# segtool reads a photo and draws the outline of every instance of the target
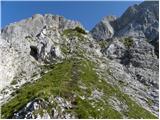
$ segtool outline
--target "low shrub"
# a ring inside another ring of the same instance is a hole
[[[84,34],[88,34],[84,31],[86,30],[81,29],[83,28],[78,27],[77,26],[74,30],[78,32]]]
[[[130,37],[128,37],[123,40],[123,44],[128,48],[132,47],[133,45],[133,39]]]

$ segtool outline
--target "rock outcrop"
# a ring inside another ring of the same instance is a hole
[[[19,22],[10,24],[1,30],[0,49],[0,80],[2,81],[0,97],[0,101],[2,105],[2,118],[16,118],[20,119],[24,118],[33,119],[54,119],[65,118],[69,119],[76,118],[146,118],[157,118],[159,110],[159,84],[158,80],[159,74],[159,51],[157,43],[159,43],[158,28],[159,23],[158,14],[158,2],[151,2],[145,1],[140,4],[129,7],[123,15],[118,18],[111,16],[106,17],[95,26],[92,31],[88,33],[79,22],[68,20],[61,16],[48,14],[44,15],[37,14],[30,18]]]
[[[63,30],[78,27],[76,26],[82,27],[79,22],[74,21],[65,19],[64,17],[55,15],[48,14],[44,15],[37,14],[32,17],[25,20],[23,20],[19,22],[10,24],[11,25],[7,26],[1,30],[1,53],[1,70],[1,74],[6,73],[4,74],[6,75],[1,75],[0,80],[2,81],[5,79],[4,83],[1,87],[1,89],[9,84],[15,77],[16,79],[21,76],[18,74],[24,73],[23,78],[24,79],[32,79],[30,78],[34,75],[32,74],[38,74],[38,67],[37,69],[38,64],[49,63],[57,58],[63,58],[59,46],[55,45],[55,44],[59,42],[60,38],[60,34]],[[22,82],[22,78],[20,78],[21,80]]]
[[[159,77],[158,73],[159,71],[159,61],[156,56],[154,51],[154,47],[151,45],[146,41],[143,40],[145,39],[127,38],[115,38],[111,44],[107,47],[104,54],[110,59],[119,63],[123,65],[123,67],[124,71],[132,77],[132,81],[128,80],[126,81],[130,81],[129,86],[137,84],[136,86],[140,86],[135,88],[134,87],[134,91],[138,91],[137,88],[145,89],[147,87],[146,93],[144,95],[144,90],[140,92],[139,90],[139,93],[140,95],[134,98],[137,99],[141,99],[143,102],[143,99],[151,98],[154,102],[155,100],[155,106],[153,111],[157,111],[158,114],[158,108],[155,108],[158,104]],[[126,46],[127,40],[132,40],[133,42],[130,47]],[[154,92],[156,91],[157,96],[155,97],[154,97],[150,94]],[[124,77],[123,80],[121,81],[125,81]],[[130,88],[127,89],[131,89],[131,86]],[[120,70],[121,72],[123,71],[121,70]],[[142,96],[141,97],[141,98],[138,97]]]
[[[116,19],[116,17],[112,16],[108,16],[104,18],[103,17],[102,21],[100,21],[91,31],[91,35],[92,33],[93,38],[100,40],[103,40],[108,39],[113,37],[114,33],[115,32],[113,27],[112,26],[112,21],[113,23]]]
[[[141,5],[136,5],[129,7],[126,11],[115,23],[116,24],[114,28],[118,30],[116,30],[117,32],[115,33],[119,36],[125,36],[140,37],[144,37],[148,39],[149,41],[152,40],[153,40],[158,37],[159,33],[158,27],[159,25],[159,14],[158,9],[159,9],[158,5],[158,1],[151,1],[149,2],[147,1],[140,4]]]
[[[130,7],[125,11],[123,15],[118,18],[114,20],[108,25],[110,27],[106,27],[106,25],[98,24],[94,27],[91,31],[92,36],[98,40],[104,39],[103,40],[103,47],[101,51],[103,52],[106,57],[113,61],[116,61],[115,65],[116,64],[118,63],[123,65],[123,66],[124,72],[122,69],[122,68],[117,71],[121,73],[126,72],[125,73],[129,74],[132,78],[132,81],[129,80],[131,85],[130,88],[124,88],[128,90],[132,88],[131,86],[134,85],[139,89],[139,88],[143,89],[148,86],[148,89],[144,95],[144,90],[141,91],[139,96],[134,96],[136,100],[140,102],[143,106],[145,106],[144,101],[149,98],[154,98],[154,104],[151,108],[157,115],[158,113],[158,99],[158,95],[159,87],[158,89],[159,82],[158,77],[159,79],[159,62],[158,64],[159,58],[158,60],[159,54],[159,44],[158,46],[159,40],[159,15],[158,11],[159,7],[158,1],[145,1],[138,5],[134,5]],[[112,35],[104,33],[104,31],[108,31],[108,28],[112,28],[112,31],[114,31]],[[149,93],[155,93],[157,97],[154,97]],[[106,21],[108,24],[108,20],[103,19],[100,23]],[[140,91],[135,88],[133,89],[136,89],[131,92],[134,93],[133,91]],[[121,78],[119,74],[117,72],[117,76]],[[126,79],[122,77],[123,81]],[[142,86],[138,88],[139,84],[140,85]],[[114,73],[116,74],[116,70]],[[98,42],[101,43],[101,41]],[[137,85],[134,84],[136,83]]]
[[[158,1],[148,1],[144,2],[139,5],[135,5],[130,7],[126,10],[122,16],[116,19],[104,19],[91,30],[91,34],[97,39],[97,37],[99,37],[98,39],[107,39],[113,36],[120,36],[118,37],[125,36],[129,36],[141,38],[146,38],[150,41],[154,40],[154,39],[158,38],[159,32],[159,16],[158,8],[159,9]],[[110,15],[109,18],[111,18]]]

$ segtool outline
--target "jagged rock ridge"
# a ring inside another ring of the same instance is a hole
[[[158,41],[157,32],[159,32],[156,25],[159,24],[157,13],[157,2],[144,2],[139,5],[135,5],[127,10],[120,18],[110,17],[106,17],[89,33],[84,30],[82,25],[79,22],[68,20],[63,17],[49,14],[43,15],[37,14],[30,18],[10,25],[1,30],[0,50],[2,58],[0,62],[0,70],[7,74],[2,74],[1,80],[5,83],[1,92],[2,114],[2,118],[58,118],[154,118],[158,117],[159,106],[158,99],[158,91],[159,93],[158,82],[158,58],[156,54],[153,39]],[[146,31],[153,28],[156,32],[148,37]],[[147,23],[138,21],[136,16],[141,14],[142,20],[146,19]],[[131,29],[127,30],[125,29],[133,23],[135,24]],[[151,14],[146,13],[146,9]],[[145,29],[138,29],[142,27]],[[117,25],[118,22],[122,23]],[[155,25],[151,24],[152,21]],[[155,16],[151,18],[150,16]]]
[[[10,83],[15,77],[20,76],[19,74],[22,74],[23,78],[19,78],[22,79],[31,79],[30,77],[39,70],[37,67],[38,62],[34,60],[34,58],[39,61],[44,62],[48,62],[52,61],[57,57],[63,57],[60,52],[59,47],[60,46],[56,46],[53,42],[52,39],[56,39],[58,43],[59,39],[59,33],[64,30],[66,29],[73,28],[77,26],[81,26],[82,27],[79,22],[68,20],[61,16],[47,14],[43,16],[39,14],[37,14],[30,18],[25,20],[19,21],[21,22],[11,24],[3,29],[2,28],[1,39],[1,50],[5,49],[5,52],[2,52],[1,63],[1,68],[3,72],[1,72],[2,76],[0,79],[2,82],[5,78],[4,84],[2,84],[1,88],[4,87]],[[55,31],[51,33],[46,33],[45,32],[49,29]],[[26,76],[23,76],[23,72],[24,74]],[[44,35],[48,35],[47,37]],[[11,67],[14,66],[16,67]]]
[[[156,40],[154,39],[158,38],[159,32],[158,28],[159,22],[159,11],[158,13],[159,6],[158,1],[148,1],[144,2],[139,5],[135,5],[128,8],[120,18],[110,20],[111,17],[112,19],[112,16],[109,16],[104,19],[99,23],[91,30],[91,34],[93,34],[93,37],[97,39],[97,36],[102,39],[107,39],[113,36],[127,36],[147,38],[149,40]],[[103,23],[104,23],[104,25],[100,25]],[[101,31],[106,31],[106,33],[104,32]],[[106,37],[103,36],[107,35],[106,36]],[[109,32],[112,31],[114,32]],[[112,36],[109,35],[111,34]],[[97,30],[98,29],[100,30]]]

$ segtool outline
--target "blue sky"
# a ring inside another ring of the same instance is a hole
[[[111,15],[120,16],[128,7],[132,5],[137,3],[138,4],[141,2],[137,1],[119,1],[115,2],[109,1],[97,1],[91,2],[87,1],[73,2],[74,1],[67,2],[63,1],[59,2],[47,1],[49,2],[41,1],[42,2],[34,1],[29,1],[23,2],[17,1],[3,1],[1,4],[1,24],[2,28],[10,23],[19,21],[26,18],[33,16],[33,15],[38,13],[40,14],[44,14],[48,13],[61,15],[69,19],[76,20],[80,21],[85,28],[89,30],[93,28],[97,22],[98,23],[104,16]]]

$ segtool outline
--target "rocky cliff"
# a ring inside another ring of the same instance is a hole
[[[50,14],[42,15],[37,14],[30,18],[7,26],[1,30],[0,51],[0,80],[2,81],[0,98],[2,107],[1,113],[1,118],[36,118],[40,119],[61,118],[146,118],[158,118],[159,104],[158,94],[159,90],[158,85],[159,67],[158,58],[159,50],[156,43],[159,43],[158,28],[159,22],[157,8],[158,10],[158,2],[143,2],[139,5],[130,6],[121,17],[117,18],[112,16],[106,17],[99,23],[88,33],[79,22],[66,19],[64,17]]]
[[[11,24],[1,30],[1,50],[3,51],[1,55],[2,55],[1,60],[2,61],[1,68],[3,72],[0,73],[2,74],[0,80],[5,80],[2,86],[4,87],[10,83],[16,76],[16,81],[19,77],[23,76],[24,77],[19,79],[22,81],[22,79],[27,79],[24,81],[31,79],[30,77],[38,71],[40,70],[37,67],[38,64],[48,63],[52,61],[57,57],[63,57],[60,52],[59,47],[59,46],[54,45],[59,41],[60,37],[60,34],[63,30],[73,28],[77,26],[81,26],[79,22],[68,20],[61,16],[52,15],[48,14],[43,16],[39,14],[37,14],[30,18],[25,20],[19,21],[21,22]],[[48,30],[52,31],[51,33],[47,32]],[[54,39],[55,43],[53,41]],[[4,49],[5,51],[2,50]]]
[[[149,40],[154,40],[158,38],[159,28],[159,6],[158,1],[145,1],[139,5],[135,5],[128,8],[120,17],[116,19],[115,17],[111,16],[106,17],[91,30],[91,33],[93,36],[96,40],[98,35],[100,39],[107,39],[113,36],[131,36],[141,38],[146,38]]]

